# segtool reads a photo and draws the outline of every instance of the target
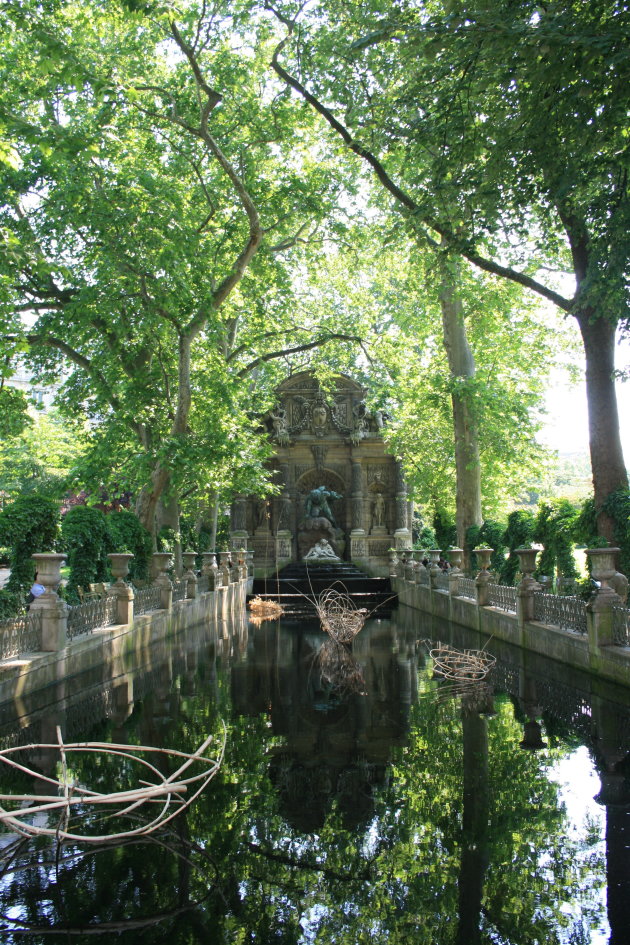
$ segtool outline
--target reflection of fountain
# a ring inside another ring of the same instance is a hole
[[[334,806],[346,823],[368,824],[372,815],[375,788],[385,782],[392,747],[403,742],[410,704],[415,698],[415,641],[400,639],[395,627],[376,621],[368,621],[352,647],[337,645],[322,634],[314,620],[310,628],[302,622],[299,634],[279,625],[272,629],[268,624],[253,636],[249,663],[232,666],[232,695],[236,711],[248,714],[269,713],[274,735],[284,737],[285,744],[270,751],[270,776],[279,796],[282,816],[302,833],[317,832]]]

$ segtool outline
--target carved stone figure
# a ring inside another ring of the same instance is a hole
[[[323,485],[312,490],[308,495],[305,501],[305,516],[312,519],[319,518],[325,518],[329,520],[334,527],[338,527],[329,504],[329,500],[340,499],[342,496]]]
[[[336,560],[340,560],[336,554],[328,541],[324,539],[320,539],[308,552],[305,556],[305,559],[322,558],[328,558]]]
[[[385,514],[385,501],[383,496],[381,493],[377,493],[373,501],[372,522],[372,526],[379,527],[383,526],[385,524],[384,520]]]
[[[271,418],[274,432],[274,436],[281,445],[288,445],[290,441],[286,411],[284,408],[278,408],[277,412],[271,412]]]

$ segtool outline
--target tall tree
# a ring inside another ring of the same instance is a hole
[[[591,4],[551,2],[543,8],[533,2],[466,5],[454,0],[444,3],[360,4],[342,0],[303,11],[296,30],[294,11],[274,9],[287,26],[298,50],[290,71],[281,62],[290,47],[281,43],[272,62],[277,73],[322,115],[347,146],[370,166],[420,239],[428,243],[441,239],[479,268],[529,288],[577,319],[585,351],[592,469],[596,503],[600,510],[608,493],[627,485],[614,383],[615,332],[620,323],[627,322],[628,202],[626,117],[630,98],[627,8],[613,0],[599,0]],[[543,257],[574,275],[575,292],[566,295],[551,278],[545,282],[538,263]],[[599,526],[602,533],[611,538],[611,521],[601,512]]]
[[[245,439],[253,430],[241,392],[243,373],[289,349],[308,349],[326,340],[332,332],[306,333],[293,331],[286,308],[268,306],[259,320],[254,299],[271,287],[279,294],[287,281],[276,258],[305,242],[329,210],[338,186],[310,158],[307,126],[303,127],[301,144],[292,139],[288,103],[262,82],[264,32],[243,6],[218,2],[187,5],[179,14],[159,8],[88,4],[81,8],[60,2],[43,11],[36,5],[6,3],[9,27],[2,44],[3,84],[0,113],[17,156],[2,166],[3,201],[0,211],[5,252],[1,266],[0,304],[4,313],[27,312],[32,325],[11,335],[42,376],[67,375],[62,396],[67,410],[84,410],[90,418],[101,464],[107,455],[136,470],[137,481],[146,483],[139,496],[138,515],[152,531],[157,505],[201,452],[218,464],[245,454],[233,427],[240,417]],[[212,402],[211,418],[201,402],[205,397]]]

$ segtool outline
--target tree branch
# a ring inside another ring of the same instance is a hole
[[[439,244],[423,227],[428,227],[447,240],[451,247],[480,269],[518,283],[552,302],[564,311],[571,312],[573,302],[529,276],[507,266],[502,265],[484,257],[473,248],[468,247],[437,219],[423,211],[418,203],[391,178],[382,162],[368,149],[354,139],[346,127],[333,115],[331,111],[280,65],[278,58],[291,36],[293,24],[289,24],[289,33],[275,48],[271,63],[273,70],[318,112],[337,133],[351,150],[371,166],[377,178],[385,189],[391,194],[416,225],[421,224],[423,229],[418,234],[436,249]],[[268,6],[278,16],[277,12]]]
[[[331,333],[325,337],[290,348],[283,349],[262,355],[255,359],[239,371],[236,376],[241,378],[261,364],[274,359],[301,352],[306,351],[325,344],[333,340],[340,340],[351,341],[360,345],[367,357],[371,362],[371,359],[363,344],[363,339],[357,336],[340,333]]]

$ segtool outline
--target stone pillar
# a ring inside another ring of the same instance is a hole
[[[398,570],[398,557],[397,552],[395,548],[391,548],[389,551],[389,569],[390,577],[394,577],[397,576]]]
[[[436,588],[436,580],[441,571],[438,563],[441,556],[441,549],[430,549],[428,552],[430,560],[429,570],[430,582],[432,588]]]
[[[278,537],[281,532],[288,533],[291,537],[292,521],[292,505],[289,490],[289,463],[281,463],[279,467],[282,487],[281,493],[278,502],[278,511],[275,530]]]
[[[462,574],[461,565],[463,558],[463,548],[454,547],[447,550],[450,567],[448,572],[449,588],[449,594],[452,596],[457,596],[458,590],[459,579]]]
[[[411,584],[415,584],[416,580],[415,563],[413,559],[413,551],[408,551],[405,562],[405,581],[407,581]]]
[[[239,581],[244,581],[247,577],[246,554],[246,549],[242,548],[232,554],[233,560],[236,558],[236,564],[234,569],[237,573]]]
[[[589,641],[590,646],[595,649],[604,646],[609,646],[614,642],[612,605],[621,604],[621,599],[609,585],[609,581],[616,575],[615,558],[619,552],[619,548],[603,548],[585,549],[591,566],[591,573],[594,580],[598,581],[600,585],[587,605],[587,622]]]
[[[50,652],[63,649],[66,644],[68,606],[56,593],[61,580],[61,568],[65,562],[66,556],[62,554],[46,553],[32,554],[35,565],[39,583],[45,587],[45,593],[36,598],[30,605],[30,612],[41,612],[42,625],[41,642],[42,651]]]
[[[165,552],[157,552],[152,554],[152,562],[156,576],[153,583],[160,588],[161,608],[167,610],[171,610],[172,606],[172,596],[173,590],[171,581],[166,572],[172,562],[172,557],[171,553]]]
[[[489,571],[490,558],[494,549],[487,547],[480,547],[473,550],[480,565],[480,570],[475,580],[477,596],[477,602],[479,606],[488,606],[488,585],[491,579]]]
[[[360,533],[365,535],[364,520],[363,480],[361,463],[356,461],[352,461],[351,470],[351,525],[352,533]]]
[[[208,590],[213,591],[222,585],[222,573],[219,569],[216,559],[216,553],[212,551],[208,551],[203,553],[202,557],[203,561],[202,570],[202,574],[208,578]]]
[[[191,599],[195,599],[197,595],[197,578],[194,569],[196,556],[196,552],[191,550],[182,553],[182,560],[184,565],[185,571],[181,578],[187,580],[187,591],[186,596]]]
[[[130,561],[135,555],[128,553],[112,553],[107,555],[110,561],[110,568],[115,581],[111,586],[109,592],[117,598],[117,624],[128,625],[133,623],[134,613],[134,590],[124,581],[128,574]]]
[[[517,597],[517,618],[521,629],[524,623],[534,620],[534,593],[541,590],[541,586],[533,577],[536,566],[537,549],[522,547],[514,550],[519,558],[519,568],[523,576],[518,586]]]
[[[395,465],[396,473],[396,503],[395,540],[396,548],[400,550],[404,549],[406,550],[411,548],[411,535],[407,526],[408,522],[408,497],[406,484],[403,471],[402,463],[398,459]]]
[[[229,552],[223,551],[219,553],[219,565],[218,565],[221,576],[221,584],[225,586],[229,585],[230,579]]]

